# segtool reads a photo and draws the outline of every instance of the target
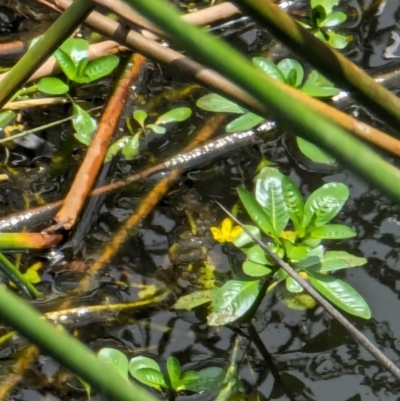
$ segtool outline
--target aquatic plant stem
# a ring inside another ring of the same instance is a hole
[[[400,185],[396,185],[400,180],[400,171],[386,162],[367,146],[333,123],[328,118],[301,101],[306,101],[307,97],[300,92],[283,84],[256,70],[250,62],[227,44],[196,27],[186,23],[179,18],[173,6],[162,0],[154,0],[150,3],[145,0],[125,0],[150,20],[158,25],[190,54],[200,61],[210,66],[233,82],[271,110],[276,116],[279,122],[292,133],[303,137],[318,145],[363,177],[375,185],[396,200],[400,200]]]
[[[68,9],[53,23],[40,40],[38,40],[7,74],[5,78],[0,83],[0,109],[11,98],[15,91],[19,89],[39,66],[43,63],[45,59],[55,51],[61,44],[75,29],[85,18],[94,7],[93,3],[88,0],[74,1]]]
[[[74,181],[64,201],[61,209],[57,214],[55,218],[58,227],[61,224],[64,229],[69,230],[73,227],[78,216],[86,200],[95,181],[106,154],[112,136],[116,130],[119,122],[132,85],[139,75],[145,60],[144,56],[135,53],[130,59],[122,74],[116,83],[114,90],[110,96],[100,119],[98,123],[98,127],[88,148],[84,159],[79,169],[76,174]],[[48,231],[53,231],[51,226]]]
[[[398,380],[400,380],[400,369],[391,361],[354,326],[321,295],[316,291],[312,285],[301,277],[299,275],[293,268],[270,249],[270,247],[257,238],[234,216],[222,205],[218,202],[216,202],[226,214],[248,234],[252,239],[256,243],[267,253],[269,257],[291,277],[312,297],[334,318],[352,335],[354,339],[360,343],[372,356]]]
[[[353,90],[362,95],[364,101],[373,106],[373,110],[378,112],[385,118],[390,116],[392,120],[400,121],[400,99],[394,94],[375,82],[374,79],[340,53],[327,45],[317,38],[308,30],[304,28],[292,18],[269,0],[238,0],[237,5],[245,12],[270,31],[273,35],[301,57],[315,67],[328,78],[344,89]]]
[[[21,299],[3,286],[0,290],[0,302],[2,306],[0,310],[0,318],[29,340],[36,344],[46,353],[51,356],[61,364],[82,378],[110,399],[121,401],[156,401],[156,398],[139,386],[129,382],[112,366],[97,358],[95,354],[65,331],[61,326],[56,327],[44,319],[42,315]]]

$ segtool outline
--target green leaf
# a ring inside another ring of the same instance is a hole
[[[348,187],[345,184],[332,182],[323,185],[312,193],[307,200],[305,204],[304,212],[303,225],[304,227],[311,226],[319,227],[327,223],[335,217],[342,208],[346,201],[349,195]]]
[[[192,112],[190,108],[186,107],[179,107],[181,108],[176,108],[169,111],[165,113],[158,117],[155,123],[157,125],[170,123],[175,122],[181,122],[186,120],[191,116]]]
[[[82,108],[75,103],[73,103],[73,114],[72,123],[76,132],[75,137],[82,143],[89,146],[92,140],[93,135],[97,128],[97,122]]]
[[[302,66],[297,60],[288,58],[280,61],[277,66],[285,78],[285,82],[289,85],[295,87],[300,86],[303,80],[304,76],[304,71]],[[294,78],[290,79],[290,73]]]
[[[42,92],[47,94],[56,95],[64,94],[68,92],[69,90],[69,86],[62,81],[61,79],[53,77],[44,77],[39,80],[37,84],[38,89]]]
[[[304,214],[304,202],[302,197],[297,187],[289,177],[284,176],[282,179],[282,188],[284,201],[286,205],[287,211],[290,219],[293,223],[298,234],[302,234],[300,231],[300,225],[302,221]]]
[[[126,160],[130,160],[134,159],[137,155],[139,151],[140,141],[140,134],[138,133],[132,137],[123,145],[121,154],[125,157]]]
[[[108,56],[103,56],[93,60],[89,61],[83,71],[83,73],[80,77],[81,82],[85,82],[87,83],[92,82],[110,74],[119,64],[119,58],[114,55],[106,55]]]
[[[164,375],[158,370],[150,368],[141,368],[143,369],[136,370],[134,375],[131,373],[134,378],[140,382],[159,391],[163,388],[167,389],[169,387],[165,380]]]
[[[276,237],[276,236],[273,230],[272,225],[267,215],[264,210],[261,206],[256,200],[252,193],[245,189],[239,187],[238,191],[239,197],[244,207],[251,218],[265,234]]]
[[[271,61],[265,58],[261,57],[253,57],[252,60],[253,64],[259,68],[270,77],[283,83],[285,83],[285,78],[284,76],[278,67]]]
[[[258,203],[262,206],[272,225],[275,235],[279,236],[286,226],[289,219],[289,215],[284,196],[283,189],[283,184],[282,184],[284,176],[275,168],[266,167],[255,177],[255,196]]]
[[[148,368],[156,370],[160,372],[161,372],[161,370],[157,362],[153,359],[149,357],[145,356],[137,356],[132,358],[131,358],[129,362],[129,372],[134,378],[134,375],[136,371],[141,369]]]
[[[345,21],[346,21],[347,17],[348,16],[344,13],[339,11],[334,11],[336,12],[329,13],[326,17],[319,25],[321,27],[333,27],[339,25]]]
[[[312,70],[301,89],[305,94],[306,92],[309,96],[318,97],[332,97],[336,95],[340,92],[340,89],[336,88],[332,82],[331,82],[316,70]]]
[[[255,245],[250,248],[244,251],[249,261],[260,264],[272,264],[264,251],[260,246],[261,245]]]
[[[271,273],[272,271],[271,269],[261,264],[252,261],[246,260],[242,265],[243,272],[247,275],[253,277],[262,277],[267,275]]]
[[[0,128],[4,128],[5,127],[16,117],[16,113],[14,111],[10,110],[3,110],[1,111],[0,112]]]
[[[310,6],[312,7],[310,8],[315,8],[320,5],[321,6],[325,9],[326,13],[328,13],[332,12],[333,7],[338,5],[339,4],[339,0],[311,0]]]
[[[298,283],[292,277],[288,277],[285,281],[286,288],[289,292],[294,293],[299,293],[303,292],[303,287]]]
[[[325,253],[319,272],[321,273],[334,271],[342,269],[356,267],[361,266],[367,263],[367,259],[362,257],[358,257],[344,251],[329,251]]]
[[[249,244],[254,242],[252,238],[243,230],[240,233],[232,242],[236,247],[241,248]],[[245,228],[250,231],[250,233],[258,239],[261,239],[261,235],[260,230],[258,227],[251,225],[244,225]]]
[[[343,49],[347,46],[351,39],[351,36],[347,35],[343,35],[335,32],[333,31],[328,31],[327,33],[329,37],[328,42],[328,44],[332,47],[336,49]]]
[[[136,110],[133,114],[134,121],[135,119],[141,127],[144,128],[145,123],[144,125],[146,118],[147,120],[148,115],[146,111],[142,110]]]
[[[204,290],[200,290],[180,297],[173,306],[174,309],[181,309],[190,310],[194,308],[204,304],[212,301],[217,290],[217,287],[212,289]]]
[[[299,148],[302,153],[308,158],[314,162],[318,163],[333,164],[335,163],[335,159],[324,151],[319,148],[315,145],[307,141],[300,137],[296,137],[296,141]]]
[[[104,161],[107,162],[109,161],[127,144],[132,138],[131,136],[127,136],[120,138],[111,145],[108,150]]]
[[[305,246],[301,245],[293,245],[290,241],[286,240],[285,239],[284,244],[287,258],[298,261],[301,260],[305,259],[308,255],[309,252],[309,248]]]
[[[78,78],[76,73],[77,71],[76,67],[74,63],[67,53],[60,49],[58,49],[54,54],[54,56],[59,66],[69,80],[76,81]]]
[[[152,131],[156,134],[162,135],[166,133],[166,128],[158,125],[153,124],[149,124],[145,126],[147,127],[146,128],[151,130]]]
[[[192,380],[185,385],[185,390],[195,392],[197,393],[203,391],[208,391],[217,388],[221,386],[224,380],[225,376],[225,370],[219,367],[210,367],[200,370],[197,374],[197,380]],[[183,375],[184,376],[186,372],[184,372]]]
[[[246,113],[230,122],[226,127],[226,132],[230,133],[249,130],[254,127],[257,126],[265,121],[265,118],[262,117],[250,112],[246,112]]]
[[[180,378],[181,374],[181,369],[179,361],[175,358],[171,356],[167,358],[167,369],[171,384],[172,389],[176,390],[179,385]]]
[[[197,100],[196,105],[200,108],[206,111],[216,112],[231,113],[242,114],[246,111],[235,103],[217,94],[210,94],[202,97]]]
[[[69,57],[75,66],[77,67],[80,61],[88,58],[89,50],[89,44],[87,40],[78,38],[69,38],[61,45],[60,49],[66,53]]]
[[[331,302],[344,311],[350,314],[366,319],[370,319],[371,315],[371,312],[366,302],[360,294],[352,287],[343,281],[330,276],[319,274],[314,274],[308,277],[312,285],[326,298]]]
[[[88,400],[90,400],[91,392],[91,385],[83,379],[81,377],[77,376],[76,376],[83,386],[85,390]]]
[[[103,361],[112,365],[116,368],[123,377],[128,378],[128,360],[124,353],[116,349],[110,348],[103,348],[98,351],[97,357]]]
[[[212,312],[208,317],[208,324],[211,326],[215,326],[224,325],[232,322],[243,316],[252,306],[258,294],[259,288],[259,280],[252,281],[228,280],[222,287],[218,289],[212,302]]]
[[[340,239],[351,238],[356,236],[356,232],[350,227],[345,225],[337,224],[326,224],[326,225],[319,227],[311,229],[308,234],[309,238],[332,239]]]

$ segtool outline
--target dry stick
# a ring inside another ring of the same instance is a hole
[[[215,140],[210,141],[187,152],[182,152],[152,167],[145,169],[126,178],[97,188],[92,191],[89,196],[96,196],[109,193],[122,188],[132,183],[140,180],[144,180],[157,173],[174,168],[178,168],[181,170],[187,170],[194,167],[199,167],[202,163],[207,162],[216,157],[225,155],[253,142],[256,135],[268,133],[276,127],[275,123],[269,122],[262,125],[260,129],[241,132],[225,135]],[[28,210],[12,214],[0,219],[0,231],[14,231],[21,225],[35,224],[51,218],[54,213],[62,206],[63,200],[61,200]],[[208,160],[204,160],[206,156]]]
[[[126,47],[122,46],[114,41],[109,40],[94,44],[89,46],[89,52],[88,57],[90,61],[101,56],[106,55],[119,53],[127,50]],[[61,72],[61,71],[54,57],[50,57],[41,66],[26,82],[31,82],[45,76],[52,75],[56,74]],[[8,73],[0,74],[0,81],[2,81]]]
[[[181,175],[181,169],[172,169],[168,177],[161,180],[141,202],[134,213],[128,219],[113,237],[111,243],[104,248],[101,255],[96,260],[89,270],[89,274],[82,279],[77,288],[77,293],[81,294],[86,291],[90,284],[93,276],[100,270],[118,253],[130,233],[136,227],[142,222],[155,207],[169,189]],[[206,120],[193,141],[188,145],[186,149],[194,149],[198,144],[207,140],[220,126],[226,117],[225,115],[217,114]],[[60,310],[70,308],[72,300],[68,299],[60,306]]]
[[[268,116],[268,110],[260,103],[219,74],[211,70],[173,50],[165,47],[131,30],[127,33],[122,25],[96,12],[92,12],[84,22],[102,34],[110,37],[135,50],[149,58],[168,65],[172,68],[180,70],[196,81],[228,97],[261,115]],[[323,103],[289,87],[290,96],[296,97],[299,101],[307,104],[322,114],[329,116],[329,119],[353,134],[393,154],[400,156],[400,142],[396,139],[385,133]],[[70,4],[70,0],[58,0],[58,4],[66,7]]]
[[[70,102],[70,99],[66,98],[58,97],[60,98],[51,97],[53,98],[48,98],[30,99],[22,101],[7,102],[3,107],[2,110],[19,110],[29,108],[40,107],[61,104],[66,104]]]
[[[131,60],[133,64],[127,67],[108,101],[103,113],[98,124],[98,128],[88,149],[83,162],[78,170],[71,188],[64,200],[62,208],[57,214],[55,218],[56,222],[64,227],[64,229],[70,230],[74,225],[77,218],[91,190],[105,157],[111,138],[115,131],[120,120],[124,107],[123,107],[130,93],[133,82],[137,79],[145,58],[139,54],[135,54]],[[52,232],[52,226],[48,229]]]
[[[223,206],[218,202],[216,202],[226,214],[248,234],[252,240],[258,244],[271,258],[279,266],[291,277],[331,315],[334,318],[371,354],[382,366],[392,373],[396,379],[400,380],[400,369],[391,361],[354,326],[321,295],[288,264],[278,256],[278,255],[271,251],[270,247],[257,238],[234,216]]]

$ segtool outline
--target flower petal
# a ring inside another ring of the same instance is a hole
[[[225,242],[225,238],[223,234],[219,228],[215,227],[211,227],[210,230],[215,241],[216,240],[218,242]]]
[[[230,238],[229,242],[231,242],[243,231],[242,227],[238,226],[235,226],[231,232],[230,234]]]

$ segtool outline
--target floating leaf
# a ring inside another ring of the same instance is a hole
[[[119,372],[123,377],[128,378],[128,364],[129,366],[128,360],[124,353],[116,349],[112,348],[103,348],[98,351],[97,357],[105,362],[113,365]]]
[[[252,306],[259,292],[259,280],[251,281],[229,280],[218,290],[212,302],[212,308],[213,312],[208,316],[208,325],[213,326],[224,325],[232,322],[243,316]]]
[[[311,229],[308,234],[310,238],[331,239],[340,239],[351,238],[356,236],[356,232],[350,227],[345,225],[337,224],[326,224],[326,225],[319,227]]]
[[[244,262],[242,266],[243,272],[249,276],[254,277],[262,277],[267,275],[271,273],[272,271],[271,269],[261,264],[251,261],[248,260]]]
[[[225,376],[225,370],[219,367],[209,367],[201,370],[197,373],[197,379],[191,381],[185,385],[185,390],[191,391],[197,393],[203,391],[207,391],[218,388],[223,383]],[[184,378],[186,372],[183,372],[183,378]]]
[[[284,176],[275,168],[266,167],[255,177],[255,196],[257,201],[263,208],[271,224],[275,234],[279,236],[286,226],[289,219],[289,215],[284,196],[282,183]]]
[[[254,242],[252,238],[243,230],[234,238],[232,242],[236,247],[241,248],[249,244]],[[261,235],[260,230],[258,227],[251,225],[244,225],[245,228],[250,231],[251,234],[258,239],[261,239]]]
[[[259,68],[270,77],[283,83],[285,83],[285,78],[284,76],[278,67],[271,61],[265,58],[261,57],[253,57],[252,60],[253,64],[257,66]]]
[[[180,297],[173,306],[174,309],[181,309],[190,310],[194,308],[204,304],[208,302],[211,302],[215,294],[218,289],[214,287],[213,289],[203,290],[197,291]]]
[[[162,135],[166,133],[166,129],[165,127],[153,124],[149,124],[145,126],[147,127],[146,128],[151,130],[152,131],[156,134]]]
[[[197,100],[196,105],[200,108],[206,111],[216,112],[231,113],[241,114],[246,111],[235,103],[217,94],[210,94],[202,97]]]
[[[310,195],[305,204],[303,224],[304,227],[311,226],[319,227],[327,223],[336,216],[346,202],[349,195],[349,191],[347,186],[341,183],[332,182],[325,184],[316,190]]]
[[[175,122],[181,122],[186,120],[191,116],[192,112],[190,108],[186,107],[180,107],[171,110],[165,113],[158,117],[155,123],[157,125],[170,123]]]
[[[59,95],[67,93],[69,90],[69,86],[62,81],[61,79],[53,77],[44,77],[39,80],[37,84],[38,90],[44,93],[54,95]]]
[[[127,141],[124,144],[122,148],[122,154],[125,158],[127,160],[131,160],[135,158],[138,155],[140,143],[140,135],[141,134],[137,133]]]
[[[300,137],[296,137],[296,141],[299,148],[302,153],[308,158],[314,162],[318,163],[333,164],[335,163],[335,159],[315,145],[308,141],[307,141]]]
[[[178,388],[180,380],[181,373],[181,369],[179,361],[175,358],[171,356],[167,358],[167,369],[171,384],[172,389],[176,390]]]
[[[246,113],[230,122],[226,127],[226,132],[230,133],[249,130],[260,124],[265,121],[265,118],[250,112],[246,112]]]
[[[251,193],[245,189],[239,187],[238,191],[239,197],[242,202],[244,207],[251,218],[259,227],[265,234],[276,237],[269,218],[266,213],[262,207]]]
[[[304,76],[304,71],[302,65],[298,61],[294,59],[287,58],[280,61],[277,66],[282,73],[285,78],[285,82],[289,85],[295,87],[300,86],[303,80]],[[290,74],[292,74],[293,79],[290,79]]]
[[[73,102],[73,114],[72,123],[76,132],[75,137],[82,143],[89,146],[92,140],[93,135],[97,128],[97,124],[95,120],[85,110]]]
[[[331,276],[319,274],[314,274],[308,278],[312,285],[326,298],[331,302],[344,311],[350,314],[366,319],[370,319],[371,315],[371,312],[366,302],[360,294],[352,287],[343,281]]]
[[[335,11],[328,14],[324,20],[318,25],[321,27],[333,27],[339,25],[345,21],[346,21],[347,17],[348,16],[344,13],[339,11]]]
[[[146,111],[142,110],[136,110],[133,114],[133,118],[137,121],[142,128],[144,128],[144,124],[146,119],[147,119],[148,115]]]
[[[167,388],[169,387],[166,382],[163,374],[158,370],[150,368],[144,368],[137,370],[134,375],[131,373],[134,378],[140,382],[150,387],[152,387],[159,391],[163,388]]]
[[[106,55],[108,56],[103,56],[93,60],[89,61],[83,71],[83,74],[80,76],[81,82],[92,82],[110,74],[117,67],[119,63],[119,58],[114,55]]]

